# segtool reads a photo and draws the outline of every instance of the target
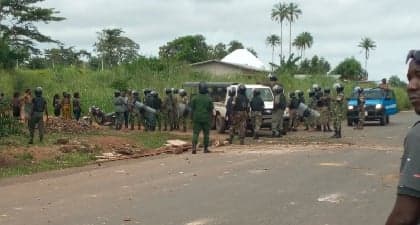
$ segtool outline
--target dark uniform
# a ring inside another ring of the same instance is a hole
[[[289,126],[291,130],[292,131],[296,131],[298,126],[298,119],[297,110],[299,106],[299,102],[294,92],[293,92],[289,94],[290,99],[289,106]]]
[[[228,94],[229,96],[226,102],[226,111],[225,118],[227,119],[227,123],[228,127],[232,126],[233,122],[233,105],[235,94],[236,94],[234,89],[229,89]]]
[[[47,101],[42,97],[42,88],[38,86],[35,90],[35,95],[36,97],[32,99],[32,107],[28,124],[30,136],[29,144],[33,144],[33,140],[34,136],[35,128],[38,127],[39,133],[40,142],[44,141],[43,140],[44,132],[44,123],[43,119],[44,111],[48,119]]]
[[[163,101],[162,108],[164,119],[163,117],[164,123],[164,131],[166,131],[169,125],[169,130],[171,131],[176,128],[176,115],[177,111],[176,100],[172,94],[172,90],[170,89],[166,89],[165,91],[166,95]]]
[[[124,121],[124,113],[126,108],[124,99],[121,95],[120,91],[116,91],[115,94],[114,103],[115,113],[116,117],[115,122],[116,129],[118,130],[122,129],[122,128]]]
[[[283,87],[279,85],[276,85],[273,87],[274,99],[272,117],[272,122],[271,127],[272,133],[272,137],[280,137],[284,134],[286,134],[286,130],[284,127],[283,121],[284,112],[287,106],[287,101],[285,96],[284,93]]]
[[[246,132],[246,123],[248,118],[249,106],[249,100],[246,95],[246,90],[245,86],[242,84],[238,86],[238,93],[234,100],[233,105],[233,123],[230,129],[230,137],[229,142],[232,143],[236,131],[238,131],[240,140],[240,144],[243,145],[244,143],[245,136]]]
[[[195,154],[199,135],[200,131],[203,131],[203,135],[204,153],[209,153],[210,152],[208,148],[210,141],[209,137],[210,131],[212,112],[214,108],[213,103],[211,99],[208,95],[207,85],[202,82],[199,85],[199,94],[195,96],[191,101],[191,105],[193,128],[193,135],[192,142],[193,146],[192,153]]]
[[[332,131],[330,127],[331,117],[332,111],[331,102],[332,100],[330,94],[330,90],[329,88],[325,88],[324,90],[324,94],[323,99],[326,109],[325,116],[325,126],[324,131],[332,132],[330,131]]]
[[[180,89],[182,90],[179,90],[179,100],[177,101],[178,103],[178,118],[179,122],[178,122],[182,127],[182,131],[185,132],[187,131],[187,121],[190,109],[189,108],[189,100],[187,94],[187,93],[184,89]]]
[[[262,123],[262,115],[264,108],[264,102],[260,95],[260,91],[256,89],[253,92],[253,98],[252,98],[250,103],[251,111],[251,119],[253,127],[254,137],[254,139],[258,139],[258,133],[261,127]]]
[[[128,105],[129,113],[130,119],[129,117],[130,126],[131,130],[134,130],[135,125],[137,121],[137,124],[138,130],[141,130],[141,126],[143,119],[139,109],[135,107],[136,102],[141,102],[139,92],[135,91],[132,92],[132,96],[129,100]]]

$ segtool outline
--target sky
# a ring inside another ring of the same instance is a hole
[[[50,8],[54,8],[67,20],[39,25],[40,31],[62,42],[67,46],[74,46],[78,49],[92,50],[97,37],[97,33],[106,28],[122,28],[126,35],[140,45],[140,54],[147,56],[157,56],[159,47],[180,36],[200,34],[204,35],[208,44],[214,45],[220,42],[227,44],[232,40],[238,40],[246,46],[255,49],[260,59],[267,65],[271,60],[271,48],[265,44],[266,37],[272,34],[280,35],[280,25],[270,18],[272,6],[280,1],[269,0],[121,0],[117,1],[105,0],[45,0],[41,5]],[[363,37],[371,38],[378,46],[371,53],[368,62],[369,80],[376,80],[396,74],[405,81],[406,68],[405,59],[409,49],[420,48],[420,30],[416,25],[420,18],[420,1],[416,0],[399,1],[395,0],[293,0],[303,12],[292,26],[292,40],[301,32],[310,32],[314,39],[313,47],[305,52],[306,57],[317,55],[326,59],[334,67],[346,58],[355,57],[364,65],[364,51],[357,46]],[[283,32],[284,54],[288,54],[289,38],[289,25],[286,24]],[[276,51],[275,63],[279,61],[279,47]]]

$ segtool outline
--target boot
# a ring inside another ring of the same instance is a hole
[[[338,130],[334,130],[334,135],[330,137],[333,138],[337,138],[338,136]]]
[[[205,146],[204,149],[204,153],[211,153],[211,152],[208,148],[208,146]]]
[[[233,142],[233,137],[234,139],[233,135],[230,135],[229,139],[228,140],[229,144],[232,144]]]
[[[29,144],[33,144],[33,139],[30,139],[28,143]]]
[[[240,145],[244,145],[244,139],[242,137],[240,140]]]
[[[321,125],[317,125],[316,127],[316,131],[322,131]]]
[[[339,129],[337,134],[337,138],[341,138],[342,137],[341,134],[341,129]]]
[[[327,130],[328,132],[332,132],[333,131],[330,127],[330,124],[328,122],[327,126]]]
[[[196,154],[196,144],[193,144],[192,147],[192,154]]]
[[[254,131],[254,133],[253,137],[255,140],[259,139],[258,135],[256,131]]]
[[[130,127],[130,130],[134,130],[134,125],[133,123]]]
[[[327,132],[326,126],[324,124],[322,127],[322,131],[325,132]]]

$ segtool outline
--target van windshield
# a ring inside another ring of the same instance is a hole
[[[384,97],[385,96],[385,92],[383,90],[379,89],[369,89],[371,90],[366,90],[363,92],[365,96],[366,99],[380,99]],[[357,92],[353,92],[351,96],[351,98],[356,98],[358,97],[358,93]]]
[[[273,101],[273,96],[272,92],[270,88],[255,88],[260,91],[263,101]],[[254,88],[247,88],[246,91],[246,95],[250,101],[252,99],[253,93]]]

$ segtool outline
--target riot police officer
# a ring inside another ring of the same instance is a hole
[[[275,85],[273,88],[274,96],[274,100],[272,116],[272,122],[271,127],[272,133],[272,137],[280,137],[287,132],[284,128],[283,119],[284,112],[286,108],[287,104],[287,101],[285,96],[283,87],[279,85]]]
[[[121,130],[123,125],[124,121],[125,104],[124,98],[121,95],[121,93],[118,89],[114,94],[114,105],[116,117],[115,122],[115,126],[116,130]]]
[[[253,92],[253,96],[250,103],[251,111],[251,119],[253,127],[253,128],[254,139],[258,139],[258,133],[260,129],[262,122],[262,115],[264,108],[264,102],[262,98],[261,99],[261,94],[260,90],[256,89],[254,89]]]
[[[33,144],[34,133],[35,131],[36,126],[38,126],[40,142],[44,141],[43,140],[44,132],[44,125],[43,116],[45,111],[45,113],[48,121],[48,116],[47,103],[45,99],[42,95],[42,91],[43,91],[41,87],[37,87],[34,92],[36,97],[32,99],[32,107],[30,111],[30,117],[28,123],[29,130],[30,136],[29,144]]]
[[[344,86],[339,83],[335,83],[337,84],[334,84],[334,88],[336,91],[336,96],[333,102],[333,107],[332,105],[333,113],[332,112],[333,118],[334,134],[331,138],[340,138],[342,137],[341,130],[341,124],[343,119],[344,113],[344,105],[345,107],[344,100]]]
[[[233,105],[233,123],[230,130],[230,134],[229,143],[232,143],[236,131],[238,131],[240,140],[240,144],[243,146],[246,133],[246,123],[248,118],[249,106],[249,101],[246,95],[246,89],[245,85],[241,84],[238,87],[237,95],[234,100]]]

